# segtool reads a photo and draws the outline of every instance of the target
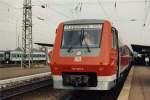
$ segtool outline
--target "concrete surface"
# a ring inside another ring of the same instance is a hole
[[[129,98],[128,100],[150,100],[150,66],[135,66],[134,70],[134,74],[131,87]]]
[[[132,77],[133,79],[133,74],[134,66],[131,67],[133,68],[131,68],[127,78],[121,91],[121,92],[118,97],[118,100],[128,100],[129,95],[131,87]]]

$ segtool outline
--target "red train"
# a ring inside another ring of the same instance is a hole
[[[80,20],[73,20],[60,23],[56,31],[56,36],[55,40],[54,47],[51,53],[50,52],[51,60],[50,65],[53,78],[53,82],[54,88],[61,89],[69,89],[90,90],[109,90],[113,88],[117,83],[120,78],[122,73],[127,69],[129,69],[129,66],[131,62],[131,53],[129,48],[125,45],[121,44],[121,43],[118,38],[118,31],[113,27],[112,26],[110,22],[106,20],[88,19],[84,19]]]

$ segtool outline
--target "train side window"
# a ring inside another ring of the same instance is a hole
[[[117,42],[118,42],[117,38],[117,34],[115,29],[113,27],[112,30],[112,48],[117,49]]]
[[[125,48],[125,51],[126,55],[129,55],[129,49],[127,48]]]
[[[12,57],[16,57],[16,54],[12,54]]]
[[[125,55],[124,54],[124,48],[123,47],[119,47],[121,48],[119,49],[121,53],[121,56]]]
[[[125,55],[124,48],[125,47],[122,47],[122,51],[121,52],[122,56]]]

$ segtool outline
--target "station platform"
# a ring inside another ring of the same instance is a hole
[[[124,85],[123,89],[122,89],[120,94],[118,98],[118,100],[149,100],[150,96],[150,66],[133,66],[129,73],[129,74],[124,84]]]
[[[48,66],[44,65],[36,65],[29,69],[29,68],[13,67],[6,67],[0,68],[0,91],[2,91],[18,87],[26,85],[35,83],[43,81],[48,80],[51,78],[51,74],[50,69]]]
[[[128,100],[150,100],[150,66],[135,66],[134,69],[133,77],[130,91],[129,98]]]
[[[0,80],[0,91],[2,91],[14,88],[22,86],[31,84],[36,83],[42,81],[48,80],[51,79],[51,72],[44,72],[46,73],[42,73],[31,75],[25,76],[13,78],[10,79]]]
[[[49,66],[44,64],[39,64],[41,65],[35,65],[31,68],[30,69],[28,68],[21,68],[20,65],[15,65],[17,66],[12,65],[14,66],[6,65],[2,65],[0,66],[4,66],[0,68],[0,80],[8,79],[18,77],[30,75],[41,73],[48,72],[50,72],[50,70]]]

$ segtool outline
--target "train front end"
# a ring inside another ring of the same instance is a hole
[[[74,21],[68,21],[60,24],[57,29],[56,31],[56,35],[54,47],[51,54],[51,61],[50,65],[52,73],[53,78],[53,82],[54,88],[61,89],[68,89],[87,90],[108,90],[112,88],[115,84],[115,78],[116,78],[114,66],[114,62],[111,62],[110,57],[112,41],[111,36],[111,26],[109,22],[108,21],[100,20],[78,20]]]

